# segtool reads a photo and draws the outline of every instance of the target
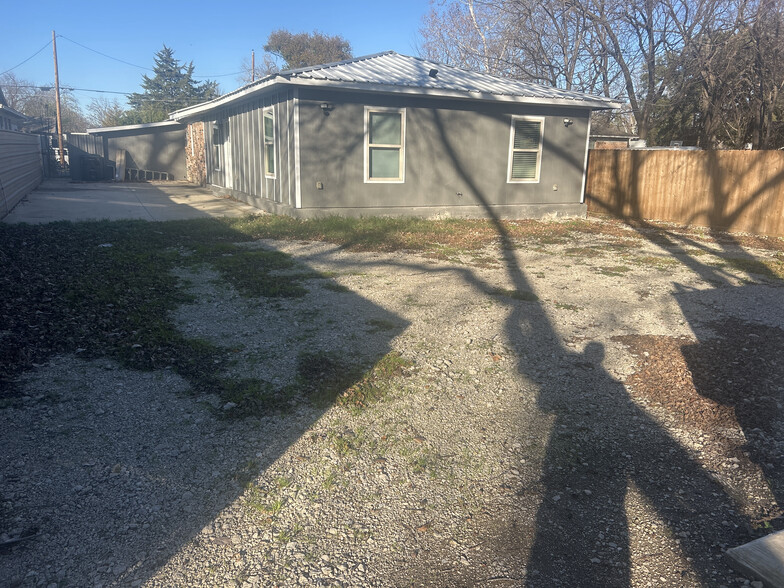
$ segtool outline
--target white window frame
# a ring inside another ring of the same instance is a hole
[[[213,149],[212,162],[212,169],[215,171],[223,171],[224,161],[224,146],[225,140],[223,123],[220,119],[212,122],[212,138],[211,140]],[[218,142],[215,141],[216,133],[218,137]]]
[[[508,160],[507,183],[539,183],[540,176],[543,146],[543,141],[545,121],[545,117],[518,115],[513,115],[511,119]],[[519,120],[540,122],[540,134],[537,149],[514,149],[515,129],[515,122]],[[536,172],[534,178],[521,178],[517,179],[512,177],[513,163],[513,157],[515,152],[537,152]]]
[[[265,178],[275,179],[279,162],[276,141],[276,120],[274,108],[270,106],[262,109],[262,150],[264,173]],[[266,135],[266,119],[269,114],[272,121],[272,137],[269,145],[271,146],[274,160],[274,170],[270,173],[267,166],[268,162],[267,153],[268,145]]]
[[[365,106],[364,127],[364,183],[405,183],[405,167],[406,119],[406,108],[382,107],[373,107]],[[372,113],[397,113],[401,115],[401,141],[400,145],[382,144],[370,144],[370,117]],[[399,169],[399,176],[396,178],[371,178],[369,164],[371,147],[395,148],[399,148],[400,152]]]

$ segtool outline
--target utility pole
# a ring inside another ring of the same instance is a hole
[[[60,162],[61,168],[65,166],[62,130],[61,111],[58,65],[56,43],[56,35],[54,30],[52,30],[52,38],[54,62],[55,90],[56,100],[56,114],[57,124],[58,142],[60,157]]]
[[[252,50],[252,57],[251,61],[252,67],[251,65],[252,73],[252,82],[255,81],[255,50]]]

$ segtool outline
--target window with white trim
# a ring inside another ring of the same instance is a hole
[[[540,173],[544,119],[539,117],[512,116],[508,169],[508,182],[538,182]]]
[[[365,182],[401,183],[405,181],[405,109],[379,108],[365,108]]]
[[[275,151],[275,131],[274,116],[272,108],[263,110],[263,139],[264,143],[263,147],[264,167],[266,177],[275,177],[276,156]]]
[[[222,167],[224,135],[223,128],[224,123],[220,121],[213,121],[212,126],[213,163],[213,170],[220,171]]]

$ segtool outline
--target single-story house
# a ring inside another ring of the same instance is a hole
[[[216,99],[173,112],[170,119],[190,125],[188,133],[201,135],[205,183],[218,193],[228,194],[267,211],[305,217],[335,214],[347,216],[394,215],[484,217],[523,218],[547,214],[584,215],[583,197],[591,111],[620,107],[609,99],[474,72],[390,51],[340,62],[275,73]]]

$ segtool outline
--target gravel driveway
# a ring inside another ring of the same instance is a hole
[[[322,243],[260,241],[252,246],[281,250],[331,279],[309,280],[307,296],[283,300],[243,298],[208,268],[177,273],[195,300],[176,311],[181,332],[237,350],[230,371],[236,375],[291,383],[301,350],[335,354],[365,366],[393,351],[407,363],[390,381],[384,398],[366,407],[298,405],[265,417],[231,418],[231,408],[209,395],[188,395],[186,382],[170,371],[135,372],[105,360],[82,361],[75,355],[60,356],[23,375],[24,402],[0,410],[1,523],[0,585],[5,586],[670,586],[739,586],[750,583],[729,568],[722,552],[783,525],[784,483],[784,313],[782,284],[760,262],[782,262],[782,253],[692,237],[645,238],[633,230],[581,235],[579,242],[520,243],[441,261],[404,253],[354,253]]]

